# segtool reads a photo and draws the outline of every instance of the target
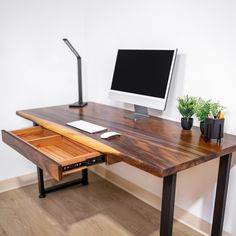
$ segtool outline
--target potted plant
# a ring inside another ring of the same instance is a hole
[[[202,98],[198,98],[195,107],[194,112],[196,116],[200,122],[200,129],[203,135],[204,133],[204,124],[205,120],[209,115],[209,114],[213,116],[212,118],[216,117],[224,108],[225,107],[221,106],[219,102],[211,102],[211,100],[203,100]]]
[[[195,111],[194,109],[195,113],[195,114],[200,123],[200,129],[203,135],[204,131],[204,122],[206,117],[208,117],[209,112],[210,114],[211,108],[211,100],[208,100],[206,101],[201,98],[198,98],[197,103],[196,101]]]
[[[217,115],[221,113],[225,108],[226,107],[222,106],[219,102],[213,102],[215,103],[211,103],[211,112],[215,119],[217,116]]]
[[[182,128],[186,130],[190,130],[192,128],[193,124],[193,120],[192,116],[193,116],[197,99],[194,97],[186,95],[186,96],[178,98],[178,105],[177,107],[179,111],[182,116],[181,120],[181,124]]]

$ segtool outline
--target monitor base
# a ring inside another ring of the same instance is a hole
[[[83,103],[77,102],[74,103],[69,105],[70,108],[76,108],[80,107],[78,108],[83,107],[87,105],[87,102],[81,102]]]
[[[129,115],[128,115],[123,116],[128,119],[136,121],[136,120],[141,119],[147,118],[149,117],[148,112],[148,111],[147,107],[140,106],[138,105],[134,105],[135,111],[135,112]]]

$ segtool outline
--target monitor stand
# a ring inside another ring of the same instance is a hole
[[[129,115],[125,115],[124,117],[135,121],[139,119],[147,118],[149,117],[148,112],[148,111],[147,107],[136,105],[134,105],[135,111],[135,112]]]

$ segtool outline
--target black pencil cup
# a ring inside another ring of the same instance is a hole
[[[221,144],[221,138],[223,138],[224,128],[224,119],[218,119],[206,118],[204,124],[204,137],[206,142],[211,139],[217,139],[217,143],[219,141]]]

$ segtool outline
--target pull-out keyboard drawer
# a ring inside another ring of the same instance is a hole
[[[105,161],[105,156],[101,153],[72,140],[40,126],[36,126],[34,127],[8,132],[4,130],[2,132],[2,137],[3,141],[45,171],[56,180],[61,180],[64,175],[78,171],[88,167],[92,165],[100,163]]]

